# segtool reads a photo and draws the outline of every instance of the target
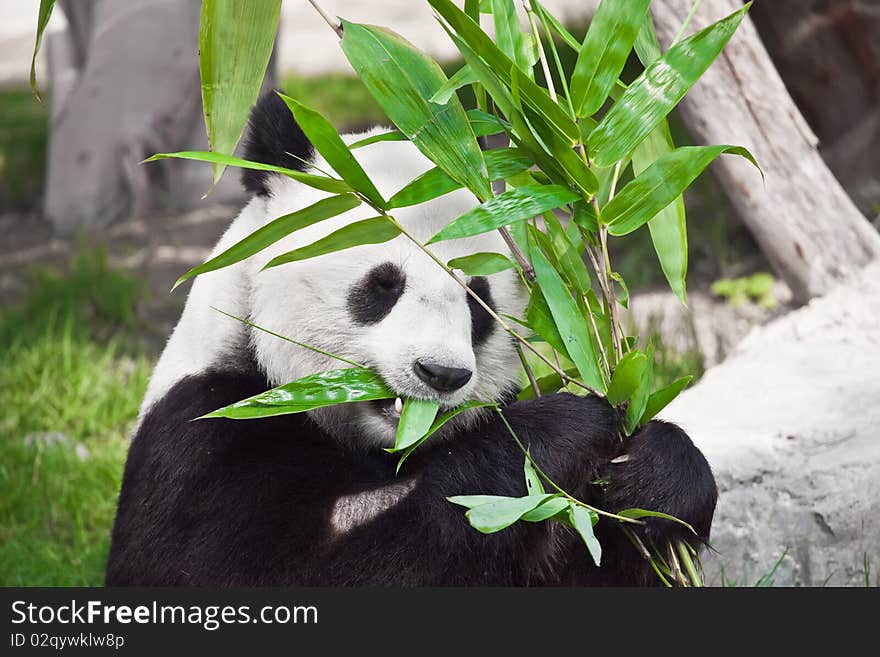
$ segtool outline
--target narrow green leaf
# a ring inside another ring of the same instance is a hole
[[[591,21],[572,74],[570,89],[572,103],[578,116],[591,116],[601,109],[624,67],[648,10],[651,0],[602,0]]]
[[[463,506],[469,509],[486,504],[503,500],[518,499],[505,496],[487,495],[462,495],[447,497],[447,501],[460,506]]]
[[[204,118],[211,150],[220,153],[233,153],[258,95],[274,45],[281,11],[281,0],[265,0],[257,3],[252,0],[202,0],[199,35],[199,57]],[[226,166],[221,161],[214,165],[214,184],[218,181]]]
[[[411,446],[425,436],[435,420],[439,409],[439,402],[432,400],[427,400],[408,398],[404,403],[397,429],[394,450],[402,450]]]
[[[598,520],[597,514],[589,509],[570,503],[568,514],[571,523],[583,540],[597,567],[601,565],[602,550],[601,546],[594,533],[593,527]]]
[[[491,0],[492,6],[492,13],[495,30],[495,39],[498,46],[516,65],[520,71],[532,77],[532,67],[536,61],[530,51],[529,46],[531,42],[530,37],[523,33],[517,14],[515,3],[508,0]]]
[[[491,135],[503,132],[507,129],[507,124],[497,117],[477,109],[467,110],[468,118],[476,136],[478,137]]]
[[[314,110],[283,94],[278,93],[288,107],[296,121],[306,136],[337,174],[353,188],[383,210],[386,206],[384,199],[330,122]]]
[[[446,104],[457,90],[464,86],[474,83],[478,81],[476,77],[469,67],[465,64],[450,78],[446,81],[434,95],[429,98],[430,102],[441,105]]]
[[[35,40],[30,71],[30,84],[32,92],[38,102],[43,102],[37,87],[36,76],[36,62],[37,56],[41,47],[43,33],[51,17],[55,4],[55,0],[40,0]]]
[[[674,201],[713,160],[723,153],[735,154],[743,157],[758,166],[751,154],[744,148],[726,145],[681,147],[662,156],[638,176],[628,183],[603,209],[602,221],[608,225],[609,232],[616,236],[625,235],[639,228]]]
[[[642,380],[644,370],[647,365],[647,356],[640,352],[633,351],[626,354],[618,363],[613,372],[611,380],[606,396],[607,401],[612,405],[617,406],[630,399]]]
[[[394,130],[394,131],[385,132],[356,141],[349,145],[349,149],[353,150],[367,146],[376,143],[388,141],[408,141],[407,137],[402,132]]]
[[[255,254],[288,235],[296,231],[359,206],[361,202],[354,194],[343,194],[323,199],[303,209],[276,219],[258,229],[225,251],[202,264],[191,269],[176,281],[172,290],[185,281],[198,275],[225,267],[241,261]]]
[[[648,400],[645,410],[640,419],[639,425],[645,425],[652,419],[664,408],[680,394],[693,378],[690,374],[676,380],[669,385],[651,394]]]
[[[331,371],[314,374],[245,399],[202,416],[197,419],[216,418],[241,419],[262,418],[302,412],[341,403],[367,401],[394,398],[394,394],[376,373],[367,368],[351,368]]]
[[[454,239],[468,237],[487,232],[515,222],[543,213],[579,199],[579,195],[560,185],[540,185],[519,187],[505,192],[483,203],[455,219],[429,240],[428,244]]]
[[[663,272],[673,292],[686,306],[686,278],[688,259],[688,250],[685,208],[683,196],[679,195],[668,205],[657,213],[648,223],[653,245]],[[659,158],[675,149],[668,123],[665,118],[632,153],[632,164],[634,176],[638,176]]]
[[[645,353],[646,358],[635,387],[629,396],[629,403],[627,407],[624,423],[625,434],[629,436],[635,431],[646,408],[652,387],[653,377],[654,351],[653,343],[649,343]]]
[[[604,384],[590,338],[587,333],[588,327],[569,291],[558,274],[538,248],[531,252],[532,261],[537,281],[544,295],[557,328],[572,361],[578,369],[584,383],[598,390],[604,390]]]
[[[383,216],[377,216],[350,224],[311,244],[278,256],[265,265],[265,269],[296,261],[303,260],[363,245],[384,243],[400,235],[400,229]]]
[[[534,2],[542,18],[550,27],[562,40],[569,47],[576,52],[580,52],[581,44],[540,2]]]
[[[537,379],[538,388],[542,395],[555,393],[564,387],[565,383],[559,374],[554,373]],[[531,385],[527,385],[520,392],[517,397],[518,401],[523,401],[536,398],[535,393]],[[567,377],[574,379],[578,376],[578,372],[576,368],[569,368],[564,370]]]
[[[616,514],[618,515],[633,519],[639,519],[647,517],[654,517],[672,521],[685,527],[695,534],[697,533],[690,524],[671,515],[660,512],[653,511],[637,508],[632,508],[620,511]]]
[[[519,519],[529,522],[540,522],[554,517],[568,509],[569,501],[560,494],[549,499],[524,515]]]
[[[494,402],[487,402],[471,401],[447,411],[435,420],[428,431],[416,442],[404,450],[399,460],[395,472],[399,472],[405,460],[420,446],[447,423],[460,414],[469,410],[479,408],[491,407],[495,406]],[[385,450],[391,453],[397,452],[395,448]]]
[[[491,189],[481,151],[461,103],[454,94],[446,104],[439,105],[428,100],[448,81],[440,66],[397,34],[381,28],[343,21],[344,32],[342,48],[353,67],[367,88],[396,126],[429,158],[449,175],[482,199],[491,198]]]
[[[249,169],[279,173],[316,189],[333,193],[342,193],[354,191],[345,181],[307,173],[300,171],[246,160],[232,156],[210,152],[187,151],[173,153],[160,153],[147,158],[144,163],[170,158],[194,160],[215,163]]]
[[[440,14],[450,27],[499,77],[509,88],[511,84],[510,69],[520,70],[515,64],[485,33],[476,23],[449,0],[428,0],[434,9]],[[548,92],[525,75],[520,83],[523,102],[533,109],[564,139],[568,146],[573,146],[579,138],[579,132],[576,124],[560,106],[551,99]],[[472,62],[468,61],[475,74],[479,74]]]
[[[455,181],[438,167],[435,167],[414,179],[390,198],[389,203],[390,208],[398,208],[420,204],[461,188],[461,184]],[[486,151],[484,155],[490,180],[501,180],[509,178],[529,168],[532,162],[528,155],[518,148],[500,148]]]
[[[589,137],[589,150],[593,163],[600,167],[607,167],[622,159],[655,129],[661,119],[665,118],[716,58],[740,24],[752,2],[741,9],[675,45],[660,58],[647,67],[640,77],[629,86],[620,99],[607,113]]]
[[[528,495],[545,494],[546,492],[540,478],[531,462],[529,457],[526,457],[524,461],[524,474],[526,486],[526,491]]]
[[[534,509],[552,497],[552,495],[546,494],[542,495],[531,495],[519,498],[509,498],[483,504],[471,508],[466,514],[471,526],[483,533],[492,533],[502,530],[516,522],[525,514]]]
[[[516,264],[508,257],[499,253],[485,252],[481,252],[450,260],[446,265],[452,269],[457,269],[469,276],[487,276],[511,269],[515,268]]]
[[[645,15],[641,28],[634,44],[634,48],[640,61],[644,67],[648,67],[656,60],[660,58],[662,54],[653,19],[651,12],[649,10]]]
[[[548,304],[542,292],[538,287],[533,287],[531,294],[529,304],[527,308],[527,320],[533,331],[546,343],[563,355],[568,356],[566,345],[556,326]]]

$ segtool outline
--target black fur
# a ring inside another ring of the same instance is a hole
[[[305,161],[310,161],[314,156],[314,148],[294,119],[288,107],[275,91],[270,91],[261,96],[251,113],[244,141],[243,158],[248,160],[280,167],[302,171],[306,169]],[[242,183],[246,190],[260,196],[268,196],[270,192],[268,183],[269,179],[274,173],[249,169],[242,169]]]
[[[491,315],[468,293],[467,299],[470,310],[472,322],[472,345],[477,346],[485,342],[491,334],[495,327],[495,323]],[[468,286],[494,311],[496,307],[492,297],[489,282],[484,276],[472,278]]]
[[[448,502],[446,496],[481,493],[514,496],[524,495],[523,456],[495,414],[475,429],[441,441],[428,441],[405,463],[401,477],[418,476],[413,493],[386,512],[333,541],[328,524],[333,504],[340,497],[394,483],[395,458],[376,448],[372,453],[353,453],[323,433],[305,414],[244,421],[218,419],[190,421],[199,415],[269,387],[254,366],[252,372],[209,372],[180,381],[145,417],[131,445],[123,479],[106,576],[107,585],[377,585],[381,586],[476,585],[653,584],[657,579],[614,524],[603,520],[596,527],[605,552],[602,569],[594,567],[578,537],[558,523],[518,523],[496,534],[482,535],[468,525],[463,509]],[[715,484],[706,461],[680,429],[661,422],[652,423],[628,442],[631,457],[625,464],[609,465],[609,460],[621,452],[613,411],[603,400],[559,394],[509,405],[504,414],[546,473],[565,489],[606,510],[637,506],[665,511],[692,523],[707,539],[715,502]],[[645,528],[657,541],[679,534],[676,524],[660,521]],[[606,493],[590,483],[603,474],[611,478]]]
[[[349,312],[356,323],[363,325],[369,325],[377,323],[386,317],[390,312],[403,293],[406,285],[406,277],[403,271],[396,265],[390,262],[386,262],[373,268],[357,283],[350,290],[347,296],[347,304]]]

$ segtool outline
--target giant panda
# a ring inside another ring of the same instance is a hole
[[[475,409],[461,414],[412,454],[397,475],[395,458],[382,449],[393,444],[400,401],[350,403],[311,412],[258,420],[194,419],[205,413],[305,375],[341,367],[338,362],[218,314],[214,308],[248,319],[277,333],[373,367],[399,396],[432,399],[448,409],[472,399],[502,402],[505,417],[549,477],[568,492],[607,511],[638,507],[669,513],[692,524],[702,541],[708,540],[717,494],[712,472],[703,456],[680,427],[654,420],[623,443],[618,436],[616,412],[604,399],[559,393],[516,402],[518,357],[514,342],[466,292],[405,237],[260,271],[272,257],[308,243],[372,213],[363,206],[295,233],[243,262],[196,278],[181,317],[151,376],[125,466],[106,573],[106,585],[245,586],[648,585],[659,580],[614,521],[602,520],[595,529],[604,550],[601,567],[595,567],[580,538],[560,522],[518,523],[496,534],[484,535],[470,527],[462,509],[445,498],[463,494],[524,495],[523,455],[496,414]],[[276,93],[260,98],[250,117],[244,157],[269,164],[302,169],[304,161],[328,170]],[[213,250],[218,254],[268,222],[328,195],[280,175],[247,169],[242,180],[252,197]],[[385,141],[360,148],[356,156],[386,198],[433,165],[410,143]],[[422,241],[476,203],[461,189],[422,205],[394,211],[397,220]],[[527,299],[515,275],[511,271],[469,279],[470,286],[497,312],[521,317]],[[443,261],[474,252],[506,252],[505,242],[495,233],[433,245]],[[675,523],[656,518],[638,529],[643,539],[658,544],[689,533]]]

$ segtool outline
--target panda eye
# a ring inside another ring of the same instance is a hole
[[[468,293],[467,299],[471,314],[472,334],[472,344],[476,346],[486,341],[491,334],[495,327],[495,323],[491,315]],[[491,294],[490,284],[484,276],[472,278],[468,285],[490,309],[495,310],[495,304]]]
[[[349,290],[347,298],[347,306],[355,322],[366,325],[377,323],[388,315],[404,291],[406,282],[405,275],[399,267],[390,262],[386,262],[373,268]]]

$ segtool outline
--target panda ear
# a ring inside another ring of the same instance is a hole
[[[314,148],[294,119],[288,107],[273,89],[265,93],[261,96],[251,112],[243,144],[243,157],[248,160],[295,170],[305,170],[303,160],[310,161],[314,156]],[[260,196],[270,196],[269,181],[273,173],[248,169],[243,169],[242,182],[246,190]]]

